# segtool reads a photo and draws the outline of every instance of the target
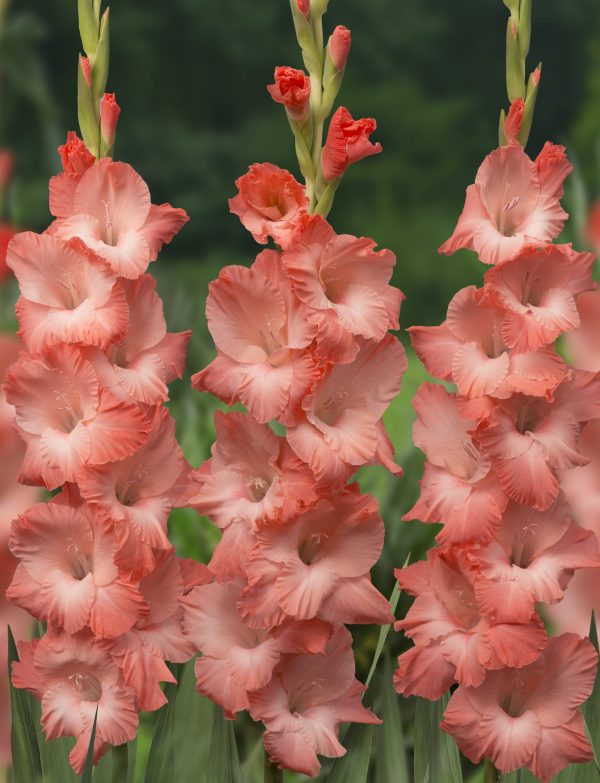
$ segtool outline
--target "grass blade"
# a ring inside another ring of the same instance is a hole
[[[11,732],[11,748],[13,764],[13,783],[35,783],[43,780],[41,761],[31,702],[33,698],[28,692],[22,689],[15,688],[12,683],[11,672],[13,662],[18,662],[19,658],[13,634],[9,625],[8,628],[8,671],[10,686],[12,727]]]
[[[96,711],[93,724],[84,767],[82,774],[81,783],[92,783],[93,765],[94,748],[97,724],[97,714],[98,710],[96,707]]]
[[[346,733],[343,742],[347,749],[346,755],[335,760],[326,783],[366,783],[370,764],[373,733],[373,726],[369,724],[352,724]]]
[[[367,688],[368,687],[374,674],[388,635],[391,627],[391,623],[381,628],[378,641],[371,666],[366,681]],[[390,597],[390,601],[391,613],[394,614],[396,610],[400,594],[400,588],[397,582]],[[410,552],[406,559],[403,568],[408,564],[410,557]]]
[[[414,778],[416,783],[462,783],[463,779],[458,749],[453,739],[438,727],[449,699],[447,694],[435,703],[417,697],[415,720],[414,763]]]
[[[213,710],[213,722],[211,742],[211,749],[209,754],[207,768],[206,783],[243,783],[243,779],[240,764],[234,729],[234,722],[225,719],[222,709],[215,706]]]
[[[164,692],[168,701],[159,711],[155,726],[146,769],[145,783],[159,783],[174,780],[174,760],[173,733],[175,709],[177,694],[177,683],[167,683]],[[177,664],[170,664],[169,667],[175,677],[177,677]]]
[[[396,783],[409,783],[409,776],[400,710],[399,699],[393,687],[393,680],[392,665],[389,654],[385,653],[384,660],[383,674],[380,691],[381,713],[384,725],[378,730],[377,737],[376,772],[375,779],[376,783],[388,783],[392,781]]]

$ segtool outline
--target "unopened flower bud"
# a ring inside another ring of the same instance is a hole
[[[351,45],[351,31],[346,27],[339,25],[334,29],[333,33],[330,37],[328,44],[329,54],[333,65],[339,72],[345,68]]]
[[[309,115],[310,109],[310,95],[311,89],[310,80],[304,72],[287,66],[278,66],[275,70],[274,78],[276,82],[266,87],[274,101],[284,105],[291,120],[303,125]]]
[[[64,172],[71,174],[79,174],[84,172],[93,165],[96,160],[84,143],[74,131],[67,132],[67,139],[64,145],[61,145],[58,149]]]
[[[369,139],[377,126],[376,121],[370,118],[355,120],[345,107],[340,107],[333,116],[330,125],[327,140],[322,152],[322,172],[324,177],[328,182],[342,176],[349,165],[364,158],[381,152],[383,148],[380,143],[372,144]]]
[[[507,142],[510,143],[518,139],[522,126],[525,109],[525,101],[521,98],[517,98],[512,103],[505,122],[504,125],[504,134]]]
[[[310,14],[310,0],[296,0],[297,6],[299,11],[306,17]]]
[[[0,193],[4,192],[7,188],[13,175],[14,169],[14,157],[10,150],[6,149],[0,149]]]
[[[116,134],[116,129],[121,109],[118,104],[114,93],[105,93],[102,98],[100,106],[101,132],[102,142],[104,151],[110,151],[114,145]]]
[[[92,81],[91,68],[90,63],[88,57],[81,56],[80,59],[80,64],[83,75],[88,86],[90,89],[92,86]]]

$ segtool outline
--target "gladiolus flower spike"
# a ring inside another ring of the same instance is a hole
[[[471,286],[455,294],[442,325],[410,329],[415,350],[434,379],[455,384],[456,392],[434,384],[422,385],[415,398],[414,442],[426,455],[420,498],[405,518],[444,525],[427,559],[396,571],[400,586],[416,598],[406,617],[396,624],[415,644],[400,656],[394,684],[399,693],[437,700],[457,682],[441,725],[474,764],[485,758],[503,775],[524,766],[545,783],[570,763],[588,761],[593,755],[579,707],[592,692],[598,657],[590,641],[569,633],[548,639],[538,609],[561,602],[576,571],[600,567],[597,536],[578,525],[564,491],[571,485],[569,476],[590,462],[580,433],[600,419],[600,374],[569,367],[556,350],[556,339],[580,326],[579,302],[593,295],[592,269],[594,255],[553,243],[568,217],[560,205],[564,181],[572,169],[563,147],[548,142],[534,161],[524,151],[539,81],[539,71],[524,85],[525,59],[529,45],[531,2],[507,3],[511,11],[507,41],[507,83],[511,110],[501,117],[501,146],[486,157],[468,190],[464,209],[452,237],[439,248],[444,255],[469,247],[489,266],[482,288]]]
[[[186,503],[192,488],[191,470],[175,440],[175,423],[164,404],[168,397],[167,383],[182,374],[189,333],[168,334],[161,301],[147,267],[187,221],[186,213],[167,204],[153,206],[146,183],[129,164],[112,160],[119,108],[114,95],[105,94],[108,60],[108,8],[100,19],[98,2],[80,1],[80,28],[86,57],[80,58],[79,115],[83,140],[72,131],[59,151],[64,170],[50,181],[50,207],[55,220],[43,234],[21,233],[10,241],[6,261],[18,280],[21,295],[16,308],[23,351],[8,369],[3,390],[14,411],[25,454],[19,478],[25,484],[59,491],[49,502],[33,505],[14,520],[8,545],[18,564],[6,597],[48,625],[43,639],[19,643],[20,662],[12,666],[13,685],[30,690],[42,703],[42,725],[47,739],[66,736],[77,739],[69,757],[77,774],[83,767],[96,714],[94,763],[112,746],[124,744],[136,736],[140,710],[156,710],[166,702],[160,683],[174,681],[166,661],[185,662],[194,654],[191,640],[185,635],[182,599],[193,589],[212,580],[206,566],[178,558],[166,534],[169,511]]]
[[[220,705],[228,718],[244,710],[265,726],[264,744],[271,768],[289,769],[315,777],[320,769],[319,755],[336,758],[347,752],[337,737],[340,722],[378,723],[378,718],[360,702],[365,687],[356,679],[351,636],[343,623],[386,624],[392,620],[389,602],[371,584],[370,572],[383,550],[384,528],[375,499],[348,481],[360,466],[379,463],[396,475],[399,471],[381,417],[398,392],[407,361],[401,344],[388,331],[398,329],[402,293],[389,284],[396,258],[389,250],[378,250],[371,239],[337,234],[326,219],[337,186],[348,164],[377,150],[366,140],[375,122],[354,121],[344,108],[341,123],[334,116],[335,148],[321,149],[323,124],[339,88],[350,45],[350,31],[337,27],[325,55],[322,33],[322,2],[298,3],[292,0],[292,10],[309,77],[301,70],[278,66],[269,94],[286,108],[306,184],[271,163],[255,164],[235,182],[238,190],[229,207],[258,243],[265,246],[250,266],[227,266],[209,286],[206,314],[217,357],[191,379],[198,390],[211,392],[227,404],[242,403],[247,410],[215,414],[216,441],[210,458],[194,475],[197,490],[188,503],[213,521],[223,534],[209,564],[212,582],[195,587],[182,601],[186,637],[202,654],[194,665],[198,691]],[[277,435],[268,424],[274,420],[285,427],[285,436]],[[328,184],[325,162],[336,169]]]

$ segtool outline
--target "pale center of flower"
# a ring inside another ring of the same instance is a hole
[[[79,693],[84,701],[99,701],[102,695],[102,687],[98,679],[89,673],[79,672],[75,672],[68,677],[69,680]]]
[[[507,237],[514,236],[519,224],[519,217],[515,210],[521,201],[519,195],[512,195],[511,191],[512,187],[511,183],[507,183],[503,200],[503,205],[498,216],[497,227],[500,233]]]
[[[252,499],[257,502],[262,501],[270,488],[270,483],[262,477],[254,476],[248,482],[248,488]]]
[[[335,390],[319,405],[318,414],[319,418],[326,424],[333,425],[339,417],[339,408],[344,406],[344,401],[350,396],[350,392],[346,390],[342,385]]]
[[[65,293],[65,298],[63,302],[65,309],[76,309],[81,304],[82,299],[72,279],[70,270],[69,270],[61,266],[60,276],[56,278],[57,285],[62,288]]]
[[[76,392],[70,393],[66,390],[54,389],[55,401],[55,409],[60,415],[60,422],[65,432],[72,432],[80,422],[83,417],[81,406],[81,401],[79,396]]]
[[[280,335],[276,334],[273,328],[273,319],[269,319],[264,327],[259,330],[260,345],[268,356],[280,349],[283,345]]]
[[[535,542],[531,540],[536,537],[538,523],[533,522],[519,530],[513,543],[510,559],[510,564],[525,569],[530,565],[534,556],[530,549],[531,544]]]
[[[313,533],[300,544],[298,553],[299,557],[304,564],[310,565],[318,559],[322,542],[329,537],[324,533]]]
[[[67,540],[66,550],[70,559],[70,565],[72,574],[77,580],[81,581],[92,571],[93,567],[92,557],[87,555],[70,536]]]
[[[521,302],[524,306],[530,305],[535,306],[539,305],[540,298],[537,289],[538,284],[543,280],[542,275],[536,274],[534,270],[529,270],[526,274],[523,284],[523,288]]]
[[[101,238],[104,243],[111,246],[115,246],[117,243],[117,233],[111,218],[110,209],[110,202],[106,201],[101,201],[104,207],[105,213],[104,225],[101,234]]]
[[[139,500],[140,494],[140,487],[148,475],[148,471],[139,466],[128,476],[128,478],[120,482],[117,488],[116,493],[118,499],[121,504],[125,506],[133,506]]]

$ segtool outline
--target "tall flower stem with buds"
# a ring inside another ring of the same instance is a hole
[[[17,278],[21,294],[16,309],[24,350],[8,370],[4,387],[7,399],[15,407],[17,425],[26,450],[19,480],[57,492],[48,503],[39,503],[13,519],[9,547],[19,562],[6,597],[47,625],[43,638],[19,644],[19,661],[12,666],[13,685],[32,692],[42,702],[41,721],[47,738],[75,737],[69,759],[76,772],[82,772],[97,715],[93,763],[113,746],[114,780],[126,780],[127,743],[136,736],[140,710],[158,710],[166,701],[160,682],[175,682],[166,662],[184,662],[194,650],[183,634],[181,597],[209,578],[205,566],[178,558],[167,536],[167,520],[172,507],[184,505],[191,490],[190,469],[175,439],[175,423],[167,411],[168,383],[182,374],[189,333],[168,334],[156,283],[146,270],[188,219],[184,211],[165,204],[153,206],[146,183],[129,164],[112,161],[119,108],[114,95],[107,94],[109,10],[101,13],[100,0],[79,0],[79,23],[84,51],[78,63],[78,111],[83,141],[72,131],[59,149],[64,171],[50,181],[50,209],[55,219],[43,234],[24,232],[11,239],[6,262]]]
[[[507,86],[510,109],[501,114],[500,147],[487,156],[467,191],[465,205],[453,235],[439,250],[448,255],[460,248],[473,249],[488,266],[482,289],[471,285],[454,295],[441,326],[411,328],[413,346],[433,378],[455,385],[455,390],[427,383],[415,395],[414,442],[427,455],[420,497],[406,518],[444,525],[426,560],[396,571],[400,586],[417,597],[405,618],[396,624],[416,645],[400,656],[394,682],[399,693],[437,700],[456,682],[441,724],[474,764],[485,758],[485,781],[526,766],[545,783],[570,763],[588,761],[593,755],[579,707],[591,693],[597,671],[597,655],[590,641],[570,633],[549,639],[537,607],[560,603],[576,570],[600,566],[597,537],[577,524],[562,488],[570,472],[589,461],[580,447],[580,432],[587,422],[600,419],[600,375],[570,368],[556,350],[556,339],[579,326],[577,297],[594,288],[592,277],[593,254],[576,252],[570,245],[553,244],[568,217],[560,205],[564,181],[572,169],[564,148],[548,142],[534,161],[525,152],[541,73],[539,65],[525,84],[525,63],[531,36],[531,0],[504,0],[510,11],[507,33]]]
[[[305,185],[272,163],[254,164],[236,183],[238,190],[229,207],[260,245],[267,245],[250,266],[227,266],[210,285],[205,314],[218,352],[214,361],[191,379],[196,389],[214,394],[230,406],[240,402],[247,410],[215,415],[216,438],[211,457],[196,473],[197,493],[188,503],[219,526],[223,534],[208,566],[214,581],[194,588],[183,600],[186,636],[202,654],[195,664],[197,690],[221,706],[227,719],[244,710],[265,726],[265,781],[281,781],[283,768],[315,777],[320,771],[319,755],[338,757],[347,752],[337,738],[341,722],[378,723],[378,718],[362,704],[363,685],[355,678],[352,639],[345,623],[386,624],[392,620],[389,602],[371,585],[370,572],[383,547],[384,528],[375,499],[349,480],[363,464],[380,464],[395,474],[400,473],[381,418],[398,391],[407,362],[402,346],[388,331],[398,329],[402,293],[389,284],[396,258],[387,250],[376,250],[374,240],[338,234],[326,220],[338,184],[349,165],[382,149],[369,141],[375,120],[356,120],[341,106],[331,119],[324,147],[321,134],[338,93],[350,43],[350,31],[337,27],[325,51],[323,45],[323,0],[292,0],[292,14],[307,72],[279,65],[268,93],[284,107],[293,131]]]

